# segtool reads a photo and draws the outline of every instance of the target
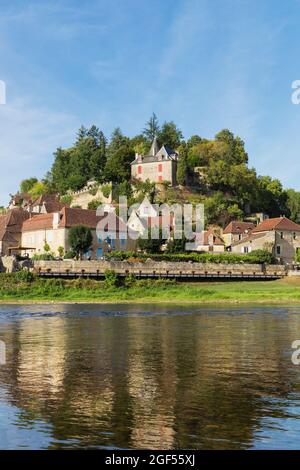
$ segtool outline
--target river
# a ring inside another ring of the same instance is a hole
[[[1,305],[0,310],[0,339],[6,348],[5,364],[0,365],[0,449],[138,449],[142,448],[157,449],[299,449],[300,429],[300,367],[291,362],[292,342],[300,338],[300,307],[253,306],[233,307],[198,307],[103,305]]]

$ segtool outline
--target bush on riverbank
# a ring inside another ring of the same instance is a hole
[[[149,254],[130,252],[114,252],[107,255],[109,259],[122,261],[127,260],[133,261],[137,259],[144,262],[147,258],[155,261],[184,262],[189,262],[189,261],[202,263],[233,264],[247,264],[245,263],[254,264],[273,264],[275,261],[271,253],[264,250],[256,250],[247,254],[222,253],[218,254],[204,253],[187,253],[173,254],[169,253]]]

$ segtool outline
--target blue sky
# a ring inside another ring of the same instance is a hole
[[[56,147],[72,145],[76,131],[81,124],[88,125],[94,123],[108,135],[117,125],[130,136],[140,132],[145,122],[154,111],[161,121],[174,119],[186,137],[196,133],[209,138],[223,128],[228,128],[244,139],[250,159],[250,165],[256,167],[258,172],[280,178],[285,186],[299,189],[300,107],[291,103],[291,83],[300,78],[299,43],[300,0],[279,1],[275,0],[94,0],[36,1],[0,0],[0,79],[7,83],[7,104],[0,106],[0,204],[8,203],[8,193],[16,191],[20,180],[30,176],[42,177],[51,166]]]

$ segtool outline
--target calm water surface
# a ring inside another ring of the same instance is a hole
[[[7,364],[0,366],[0,449],[133,448],[186,448],[197,449],[300,448],[300,367],[291,364],[291,343],[300,337],[300,307],[283,308],[279,307],[210,308],[184,307],[58,305],[14,306],[0,306],[0,340],[5,342],[7,350]]]

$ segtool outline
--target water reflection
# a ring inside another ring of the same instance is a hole
[[[251,308],[228,311],[224,309],[174,308],[154,309],[147,307],[143,315],[139,315],[139,308],[71,306],[55,307],[2,307],[0,313],[0,338],[7,343],[7,365],[0,368],[0,448],[111,448],[188,448],[227,449],[285,447],[297,447],[297,436],[300,430],[299,417],[299,388],[300,368],[292,365],[290,359],[291,342],[300,337],[300,316],[297,309]]]

